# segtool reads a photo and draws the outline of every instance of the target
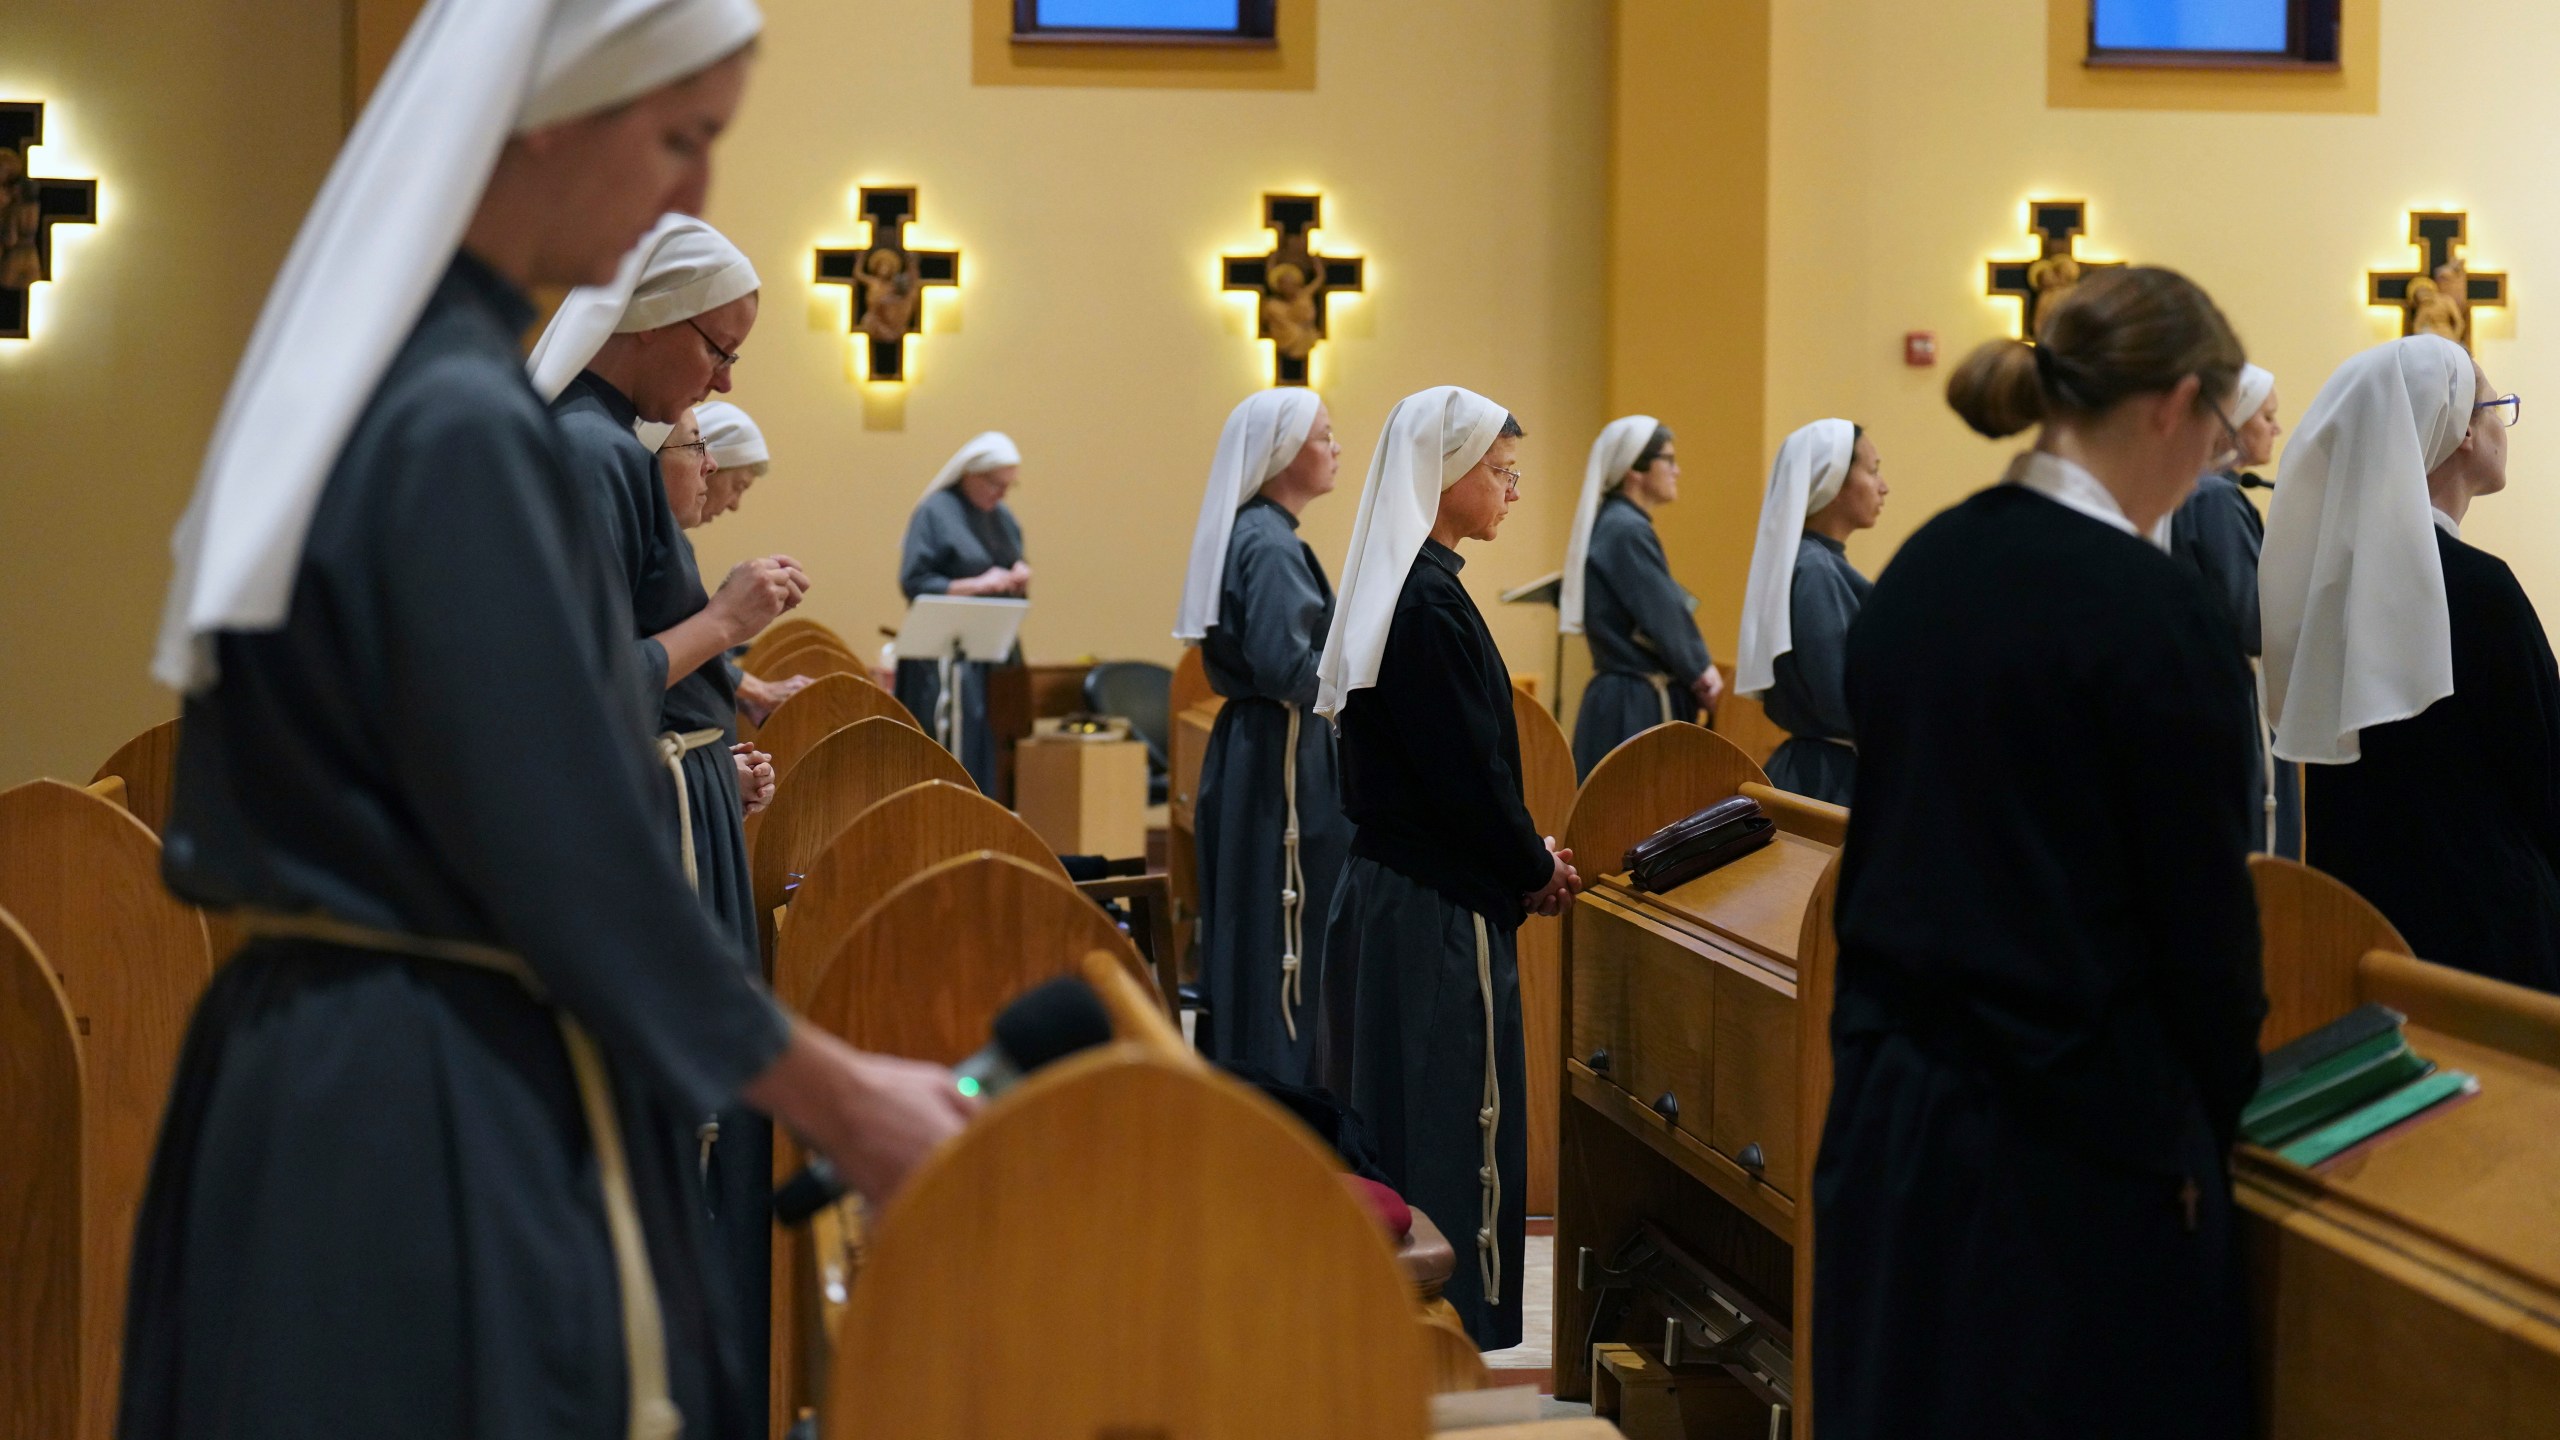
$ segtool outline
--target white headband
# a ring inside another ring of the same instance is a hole
[[[547,402],[555,399],[591,363],[610,335],[655,330],[700,316],[759,290],[760,281],[746,256],[710,225],[689,215],[667,214],[625,258],[611,283],[574,289],[563,301],[527,360],[535,389]]]
[[[1173,635],[1187,644],[1198,644],[1218,622],[1228,545],[1237,511],[1267,483],[1288,467],[1303,448],[1322,401],[1314,392],[1296,386],[1259,391],[1236,406],[1225,422],[1209,471]]]

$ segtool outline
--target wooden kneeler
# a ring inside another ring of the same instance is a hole
[[[1066,1060],[1026,1080],[924,1167],[880,1217],[835,1350],[822,1432],[835,1439],[978,1440],[991,1436],[1337,1437],[1341,1440],[1418,1440],[1427,1433],[1431,1366],[1404,1281],[1373,1218],[1341,1185],[1333,1159],[1280,1108],[1230,1079],[1126,1045]]]

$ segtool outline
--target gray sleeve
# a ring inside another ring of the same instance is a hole
[[[589,467],[594,473],[572,478],[591,487],[602,522],[601,533],[614,568],[615,581],[627,597],[639,597],[652,564],[650,501],[663,499],[653,460],[643,473],[634,471],[618,449],[598,442],[585,415],[568,417],[560,426],[572,467]],[[646,694],[660,695],[669,685],[667,652],[662,644],[648,636],[635,636],[635,658]]]
[[[1659,540],[1648,525],[1607,526],[1593,537],[1591,559],[1601,568],[1613,592],[1627,608],[1636,625],[1671,675],[1684,682],[1705,673],[1712,659],[1691,613],[1689,598],[1673,580]]]
[[[1809,712],[1803,718],[1817,725],[1820,736],[1854,736],[1845,690],[1845,648],[1849,626],[1856,616],[1859,601],[1834,564],[1800,562],[1792,575],[1790,602],[1791,649],[1773,663],[1777,683],[1787,688],[1789,698]]]
[[[597,608],[579,578],[594,573],[572,547],[595,545],[592,531],[542,499],[565,482],[539,428],[492,423],[484,410],[464,409],[410,451],[435,463],[399,480],[374,561],[385,618],[385,743],[433,851],[551,994],[619,1060],[684,1108],[701,1114],[724,1106],[779,1054],[789,1035],[784,1015],[685,883],[667,829],[667,780],[649,751],[608,637],[593,632]]]
[[[1241,614],[1241,650],[1254,693],[1309,707],[1317,700],[1317,673],[1325,627],[1325,598],[1306,568],[1304,547],[1291,538],[1277,539],[1267,536],[1241,536],[1234,555],[1230,587],[1231,614]]]
[[[2195,566],[2238,627],[2247,654],[2261,654],[2258,573],[2263,528],[2252,502],[2236,486],[2218,485],[2192,496],[2175,514],[2172,530],[2173,545]]]
[[[951,546],[943,531],[940,508],[929,502],[917,507],[909,522],[902,546],[900,583],[903,594],[909,601],[923,594],[948,594],[951,577],[944,572]]]

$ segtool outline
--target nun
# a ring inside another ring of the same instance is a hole
[[[1826,418],[1801,427],[1783,442],[1769,478],[1745,592],[1736,680],[1739,694],[1761,699],[1771,720],[1790,734],[1765,767],[1775,787],[1842,806],[1850,804],[1857,754],[1845,691],[1846,636],[1873,585],[1845,557],[1846,538],[1877,523],[1888,491],[1873,440],[1850,421]]]
[[[713,468],[701,516],[682,527],[695,530],[739,508],[747,491],[770,470],[769,448],[760,429],[746,411],[726,400],[707,400],[694,409],[705,451]],[[739,646],[729,650],[726,661],[736,695],[739,717],[760,726],[782,702],[811,683],[811,677],[797,675],[773,682],[745,673],[737,663],[747,647]]]
[[[692,1121],[744,1101],[792,1125],[869,1193],[884,1194],[967,1114],[946,1070],[858,1053],[783,1011],[686,886],[666,817],[674,802],[631,642],[632,616],[590,503],[519,357],[534,287],[602,283],[661,213],[700,205],[711,144],[736,109],[761,19],[745,0],[430,0],[342,148],[259,318],[173,543],[174,576],[153,669],[183,697],[185,719],[163,865],[173,891],[227,917],[249,937],[196,1002],[135,1229],[117,1431],[128,1440],[268,1434],[746,1437],[765,1379],[740,1363],[744,1317],[707,1276]]]
[[[1900,548],[1849,632],[1846,694],[1860,755],[1834,913],[1840,949],[1830,1032],[1835,1081],[1815,1163],[1814,1388],[1826,1440],[2167,1436],[2240,1440],[2254,1433],[2247,1299],[2226,1162],[2241,1108],[2256,1087],[2262,996],[2245,804],[2249,725],[2240,659],[2213,601],[2151,538],[2229,437],[2222,411],[2246,356],[2210,297],[2174,271],[2133,266],[2095,273],[2043,312],[2036,343],[1989,341],[1955,371],[1947,398],[1972,429],[1995,439],[2037,429],[2004,478],[1930,520]]]
[[[1566,635],[1585,635],[1595,672],[1583,693],[1572,739],[1577,770],[1583,776],[1623,741],[1659,724],[1698,720],[1720,697],[1723,684],[1693,617],[1696,601],[1674,582],[1651,516],[1677,499],[1680,474],[1672,432],[1650,416],[1634,415],[1611,421],[1591,447],[1566,554],[1559,603],[1559,628]]]
[[[2454,342],[2427,334],[2393,341],[2348,360],[2315,397],[2286,456],[2269,519],[2260,585],[2275,755],[2307,764],[2307,861],[2372,900],[2422,958],[2506,981],[2560,993],[2560,673],[2536,611],[2506,563],[2462,538],[2471,502],[2506,487],[2507,434],[2520,402],[2497,393],[2477,363]]]
[[[668,431],[656,449],[667,501],[678,525],[688,532],[706,523],[721,467],[711,454],[712,445],[701,429],[700,416],[704,407],[696,407]],[[776,785],[770,755],[748,742],[729,745],[744,814],[751,816],[769,805]],[[729,667],[733,684],[739,677],[730,655],[711,663]]]
[[[1334,595],[1316,555],[1297,534],[1307,505],[1334,491],[1340,452],[1325,405],[1307,388],[1275,388],[1248,397],[1227,419],[1209,472],[1174,637],[1199,649],[1212,689],[1225,698],[1204,756],[1197,799],[1203,988],[1209,1006],[1205,1053],[1222,1064],[1295,1086],[1306,1084],[1316,1031],[1314,1001],[1323,977],[1323,928],[1351,839],[1339,797],[1333,732],[1306,714],[1317,698],[1319,657],[1332,619]]]
[[[2273,488],[2245,467],[2268,465],[2281,428],[2273,374],[2253,363],[2243,368],[2231,409],[2238,436],[2220,466],[2200,479],[2195,492],[2173,513],[2170,524],[2170,554],[2194,570],[2224,607],[2252,671],[2251,706],[2258,717],[2259,753],[2250,794],[2251,814],[2260,818],[2255,843],[2265,852],[2297,860],[2301,857],[2301,801],[2297,768],[2275,763],[2255,675],[2262,652],[2259,591],[2259,560],[2265,528],[2258,509],[2245,495],[2248,488]]]
[[[900,586],[909,603],[924,595],[1027,598],[1031,575],[1018,522],[1003,501],[1018,481],[1021,456],[1013,441],[1001,432],[987,431],[964,444],[933,477],[911,514],[901,549]],[[955,668],[959,691],[947,713],[941,707],[941,664],[933,657],[899,658],[895,674],[895,694],[912,715],[926,718],[938,740],[951,747],[955,727],[960,739],[955,753],[983,793],[996,794],[998,739],[987,725],[987,685],[992,665],[966,661]],[[1019,645],[1003,664],[1021,664]]]
[[[1508,668],[1461,579],[1461,541],[1492,542],[1518,493],[1518,423],[1499,405],[1459,387],[1438,387],[1405,398],[1391,412],[1373,457],[1319,668],[1317,711],[1338,726],[1344,807],[1355,829],[1327,928],[1323,1023],[1316,1062],[1322,1083],[1364,1119],[1389,1182],[1453,1237],[1462,1256],[1443,1293],[1481,1350],[1520,1343],[1526,1171],[1525,1061],[1515,939],[1526,914],[1557,914],[1581,884],[1569,856],[1540,834],[1525,806]]]

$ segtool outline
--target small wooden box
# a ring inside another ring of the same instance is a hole
[[[1119,859],[1144,856],[1147,845],[1148,767],[1144,743],[1134,740],[1095,740],[1036,736],[1017,744],[1015,784],[1018,814],[1057,852]]]
[[[1592,1346],[1592,1396],[1594,1417],[1612,1421],[1628,1440],[1764,1440],[1770,1432],[1769,1408],[1719,1367],[1665,1368],[1656,1352],[1634,1345],[1603,1343]]]

